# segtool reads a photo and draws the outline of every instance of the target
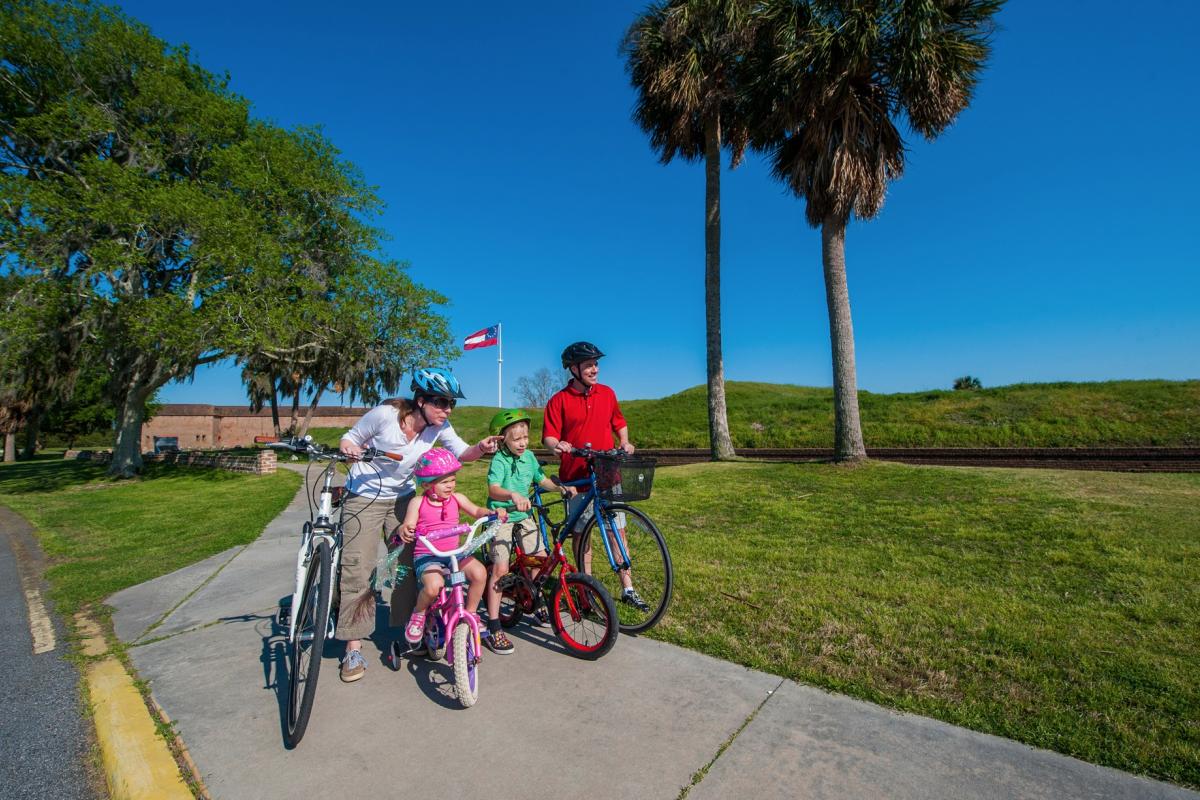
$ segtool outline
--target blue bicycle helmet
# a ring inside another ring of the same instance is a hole
[[[465,399],[459,381],[446,369],[425,367],[414,371],[411,388],[414,393],[423,395]]]

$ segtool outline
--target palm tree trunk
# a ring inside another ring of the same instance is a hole
[[[16,459],[16,434],[13,432],[6,432],[4,435],[4,453],[3,462],[14,462]]]
[[[735,455],[728,426],[723,367],[720,307],[720,154],[721,138],[720,117],[707,121],[705,133],[705,163],[706,205],[705,228],[705,309],[707,364],[708,417],[712,460],[731,460]]]
[[[846,221],[830,216],[822,223],[822,251],[833,364],[833,381],[835,412],[835,459],[839,461],[857,461],[867,458],[861,428],[857,390],[854,342],[845,265],[844,242]]]
[[[323,393],[325,387],[321,386],[316,391],[309,406],[300,428],[296,435],[302,438],[306,435],[316,408]]]
[[[291,437],[296,435],[298,419],[299,415],[300,389],[297,384],[294,389],[288,430]]]
[[[277,380],[273,373],[270,377],[271,386],[270,395],[270,405],[271,409],[274,434],[275,438],[280,438],[281,434],[277,388]]]

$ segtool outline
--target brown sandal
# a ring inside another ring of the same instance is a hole
[[[493,633],[484,640],[484,645],[495,654],[511,654],[514,649],[514,645],[502,630]]]

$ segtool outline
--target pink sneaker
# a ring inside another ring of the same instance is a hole
[[[409,621],[405,629],[405,639],[411,644],[416,644],[420,643],[423,637],[425,624],[426,612],[414,612],[411,616]]]

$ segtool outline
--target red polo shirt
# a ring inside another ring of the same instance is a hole
[[[589,446],[599,450],[616,447],[614,431],[627,426],[612,388],[597,383],[585,394],[574,387],[576,383],[572,382],[549,399],[544,416],[544,435],[568,442],[578,448]],[[587,476],[586,460],[567,454],[561,456],[560,478],[565,481],[577,480]]]

